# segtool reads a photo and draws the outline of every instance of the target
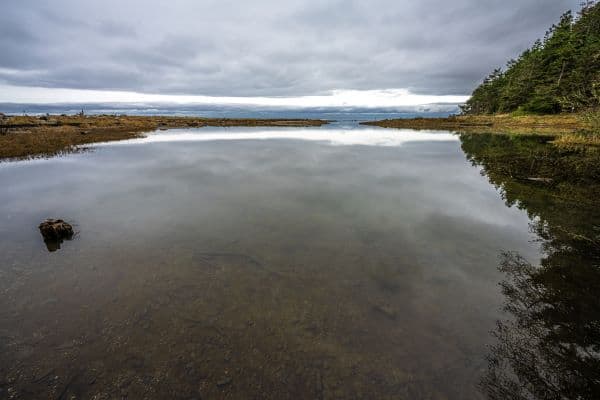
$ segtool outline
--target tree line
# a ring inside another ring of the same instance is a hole
[[[485,78],[482,84],[475,89],[470,99],[461,107],[463,114],[486,114],[519,112],[526,113],[549,114],[564,112],[576,112],[598,108],[600,104],[600,4],[596,1],[586,1],[575,16],[570,10],[562,15],[559,22],[548,30],[543,40],[538,40],[517,58],[509,61],[504,69],[498,68]]]

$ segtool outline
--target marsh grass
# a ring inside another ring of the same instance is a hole
[[[81,114],[70,116],[65,115],[27,116],[13,116],[7,117],[0,121],[0,160],[21,159],[36,157],[46,157],[76,151],[84,144],[130,139],[143,136],[144,133],[160,129],[179,128],[190,128],[210,126],[261,126],[294,127],[319,126],[328,122],[323,120],[287,119],[215,119],[192,117],[130,116],[103,115],[93,116],[86,116]]]
[[[578,114],[537,115],[517,113],[492,115],[452,116],[445,118],[424,118],[387,120],[367,122],[362,124],[389,128],[412,129],[445,130],[474,133],[488,133],[538,135],[555,137],[554,143],[558,145],[600,145],[600,113],[594,113]]]
[[[600,108],[595,110],[589,111],[583,114],[582,119],[588,128],[588,132],[593,135],[600,135]]]

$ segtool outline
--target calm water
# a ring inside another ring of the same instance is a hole
[[[539,139],[359,128],[348,123],[310,129],[220,128],[158,132],[145,139],[94,146],[91,151],[58,158],[0,164],[0,398],[128,398],[417,399],[504,398],[510,393],[528,398],[591,398],[598,393],[599,268],[598,155],[592,151],[559,151]],[[76,224],[77,236],[50,253],[36,226],[47,217],[60,217]],[[553,178],[551,182],[534,181],[531,177]]]
[[[215,105],[181,104],[115,103],[73,104],[22,104],[0,103],[0,112],[7,114],[14,114],[43,115],[47,113],[54,114],[75,114],[83,110],[88,115],[110,114],[129,115],[152,115],[195,116],[214,118],[263,118],[286,119],[296,118],[301,119],[321,119],[339,121],[360,121],[399,118],[428,117],[444,117],[460,111],[457,105],[441,104],[427,106],[391,108],[364,108],[348,107],[300,108],[264,107]]]

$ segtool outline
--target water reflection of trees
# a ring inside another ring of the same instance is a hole
[[[501,285],[505,300],[504,307],[509,317],[503,321],[499,321],[493,333],[495,340],[488,355],[489,367],[481,382],[482,388],[491,399],[600,399],[600,152],[596,149],[560,149],[544,143],[546,139],[489,135],[461,135],[462,147],[471,162],[482,167],[482,171],[499,190],[507,204],[526,210],[532,220],[531,227],[541,241],[545,254],[539,266],[532,265],[517,254],[508,252],[501,256],[500,270],[507,276]]]

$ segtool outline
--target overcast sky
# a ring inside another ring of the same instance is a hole
[[[231,1],[223,0],[112,0],[94,1],[72,0],[6,0],[0,7],[0,86],[16,86],[123,91],[157,94],[176,94],[218,96],[286,96],[327,95],[333,90],[367,90],[402,89],[421,95],[468,95],[483,76],[524,50],[568,9],[577,10],[580,0],[370,0],[366,1],[278,0]],[[7,91],[0,101],[6,101]]]

